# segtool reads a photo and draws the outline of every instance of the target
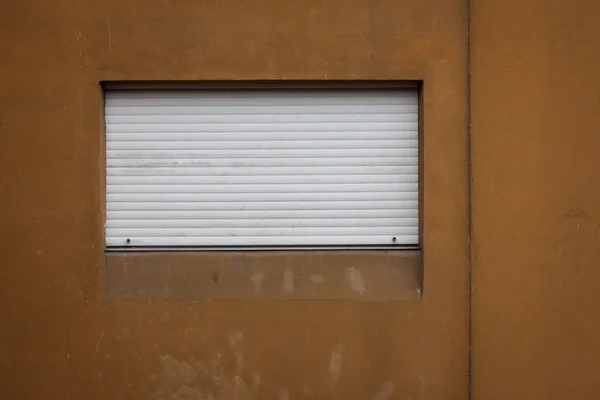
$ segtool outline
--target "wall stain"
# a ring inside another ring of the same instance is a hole
[[[311,275],[309,278],[312,282],[318,285],[322,285],[326,282],[324,278],[320,275],[319,275],[313,274],[315,275]]]
[[[243,344],[244,336],[242,332],[234,332],[229,337],[229,344],[236,366],[234,373],[228,372],[222,362],[219,353],[211,362],[206,364],[194,359],[180,361],[170,355],[160,356],[161,373],[159,375],[161,383],[154,395],[155,400],[255,400],[261,377],[255,371],[246,378],[242,375],[244,369]],[[247,379],[252,381],[252,387],[246,383]]]
[[[380,390],[374,398],[374,400],[387,400],[391,397],[395,390],[395,386],[393,382],[385,382],[382,386]]]
[[[289,293],[293,292],[294,288],[294,275],[292,270],[287,268],[284,274],[283,286],[283,290],[288,293]]]
[[[330,377],[332,386],[336,384],[339,380],[342,372],[343,357],[343,353],[344,347],[340,344],[335,344],[331,352],[329,366]]]
[[[345,275],[346,281],[351,289],[355,292],[362,294],[366,291],[366,287],[367,281],[360,271],[354,267],[346,268],[346,273]]]
[[[279,400],[288,400],[290,399],[289,392],[287,389],[283,388],[280,391],[279,396]]]
[[[590,221],[594,221],[594,219],[592,215],[588,213],[585,209],[578,207],[573,207],[575,208],[570,208],[563,216],[564,218],[568,218],[572,219],[581,218]]]
[[[260,271],[255,273],[250,278],[254,284],[254,291],[259,293],[262,289],[262,285],[264,280],[264,272]]]

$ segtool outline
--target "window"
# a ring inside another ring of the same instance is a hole
[[[394,248],[419,245],[418,91],[416,87],[396,87],[377,85],[280,85],[192,87],[108,86],[106,90],[106,245],[108,249],[199,248]]]

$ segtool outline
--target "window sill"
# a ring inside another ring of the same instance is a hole
[[[311,251],[227,252],[105,252],[104,296],[109,299],[138,300],[214,300],[218,299],[263,300],[289,299],[294,300],[348,300],[375,301],[420,300],[422,291],[422,250],[366,251]]]

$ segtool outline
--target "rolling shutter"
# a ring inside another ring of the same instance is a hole
[[[335,246],[393,246],[418,244],[418,89],[316,89],[291,87],[286,89],[252,90],[149,89],[143,90],[106,90],[106,247]]]

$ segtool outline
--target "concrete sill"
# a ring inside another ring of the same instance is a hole
[[[106,252],[103,291],[106,299],[141,300],[214,300],[218,299],[265,300],[287,299],[296,300],[343,300],[376,301],[420,300],[422,291],[422,259],[420,250],[366,251],[341,251],[221,252]]]

